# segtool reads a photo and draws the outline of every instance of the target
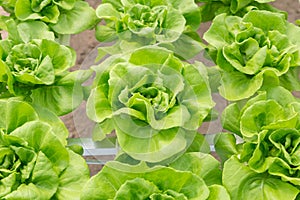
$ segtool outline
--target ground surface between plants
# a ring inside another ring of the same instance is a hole
[[[96,48],[100,43],[95,39],[94,30],[88,30],[81,33],[72,36],[70,45],[76,50],[77,54],[77,60],[76,65],[73,69],[85,68],[92,64],[95,57]],[[68,129],[70,133],[70,137],[76,138],[81,137],[89,137],[91,133],[92,129],[92,123],[85,115],[85,101],[78,109],[71,113],[62,117],[61,117]],[[300,8],[298,0],[282,0],[271,3],[276,7],[289,13],[288,20],[293,23],[295,20],[300,18]],[[203,124],[200,131],[203,133],[208,134],[221,129],[220,123],[217,120],[216,122],[206,123]],[[222,97],[218,96],[214,96],[214,100],[219,104],[217,108],[221,111],[226,103]],[[101,169],[102,165],[90,165],[91,173],[92,175],[97,173]],[[209,26],[208,22],[200,25],[199,34],[202,35],[206,31]],[[101,3],[101,0],[86,0],[90,5],[95,8]],[[76,117],[80,115],[80,120]]]

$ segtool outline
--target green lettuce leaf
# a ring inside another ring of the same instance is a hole
[[[223,163],[233,155],[235,155],[239,153],[237,146],[237,141],[234,135],[233,134],[225,133],[220,133],[216,135],[214,139],[214,144],[215,150],[217,154],[220,158],[222,162]]]
[[[221,185],[212,185],[208,187],[210,191],[210,195],[208,199],[206,200],[217,200],[221,199],[226,200],[230,200],[231,198],[225,187]]]
[[[266,101],[258,102],[250,106],[246,109],[241,117],[240,126],[242,134],[245,138],[250,138],[264,129],[271,129],[275,130],[279,128],[290,128],[295,127],[297,121],[297,117],[298,113],[287,113],[283,107],[274,100],[268,100]]]
[[[38,106],[45,107],[46,107],[55,113],[60,116],[69,113],[75,109],[82,103],[83,99],[83,91],[81,87],[77,85],[73,84],[74,85],[56,85],[45,87],[41,87],[33,90],[31,95],[32,101],[33,104]]]
[[[65,169],[67,165],[67,161],[69,158],[67,151],[63,145],[53,133],[50,126],[46,124],[39,122],[32,121],[24,124],[23,126],[19,127],[9,134],[24,139],[28,144],[31,147],[36,151],[42,151],[52,163],[54,170],[60,173]]]
[[[275,0],[196,0],[196,2],[204,2],[200,6],[201,11],[202,15],[202,21],[205,22],[213,20],[218,14],[225,13],[229,15],[232,15],[243,16],[252,10],[266,10],[274,12],[284,13],[284,11],[278,9],[269,3],[269,2],[273,2]]]
[[[209,154],[198,152],[193,152],[189,153],[186,153],[177,159],[169,165],[171,167],[177,170],[185,171],[189,171],[197,175],[205,181],[206,185],[210,186],[213,185],[217,185],[215,184],[221,185],[221,177],[220,162],[214,158],[214,157]]]
[[[8,100],[8,101],[4,100],[0,100],[1,114],[0,121],[0,125],[3,132],[9,133],[14,130],[18,127],[29,121],[33,121],[37,119],[38,119],[38,115],[35,111],[34,108],[27,103],[19,101]]]
[[[57,23],[58,18],[60,14],[60,13],[59,9],[57,5],[52,5],[50,4],[51,0],[48,4],[48,6],[43,6],[45,7],[36,10],[36,11],[32,9],[32,1],[30,0],[19,0],[15,2],[15,7],[14,11],[17,18],[23,21],[28,20],[41,20],[45,22],[53,23]]]
[[[121,198],[129,199],[142,197],[144,198],[165,197],[167,196],[175,198],[176,196],[185,199],[206,199],[209,194],[209,190],[202,179],[190,172],[179,171],[169,167],[160,166],[156,166],[152,168],[147,167],[143,162],[137,165],[131,165],[125,164],[115,161],[109,161],[98,174],[91,178],[85,186],[84,190],[81,196],[81,199],[116,199]],[[145,188],[144,190],[140,190],[140,188]]]
[[[280,80],[280,85],[286,88],[291,91],[300,91],[300,80],[298,74],[300,73],[300,69],[299,67],[295,67],[295,68],[290,69],[287,73],[282,76]]]
[[[59,15],[57,23],[51,24],[50,26],[56,33],[63,34],[76,34],[82,32],[91,28],[96,24],[97,18],[95,12],[95,10],[91,7],[90,7],[88,3],[83,1],[75,1],[75,3],[71,10],[66,10]]]
[[[239,103],[231,103],[223,110],[221,118],[222,127],[227,130],[232,132],[240,136],[242,136],[240,132],[240,119],[241,109],[238,104]]]
[[[66,145],[66,138],[68,137],[68,133],[67,129],[63,123],[56,115],[51,112],[46,108],[34,107],[26,102],[11,98],[12,99],[1,99],[0,102],[1,111],[0,124],[1,130],[5,133],[9,133],[13,131],[24,124],[28,122],[37,120],[46,123],[51,126],[53,131],[56,135],[56,137],[60,140],[62,144]]]
[[[54,40],[55,38],[54,34],[44,22],[38,21],[28,21],[17,23],[14,20],[10,19],[6,21],[5,22],[5,23],[7,27],[8,35],[8,39],[12,40],[15,43],[22,43],[22,42],[26,43],[31,41],[34,39],[45,39]]]
[[[275,177],[264,173],[257,173],[253,171],[243,163],[241,163],[238,159],[234,156],[225,162],[223,173],[223,183],[225,187],[228,191],[230,195],[232,200],[245,199],[245,200],[256,199],[270,199],[270,198],[275,200],[288,199],[292,200],[295,199],[299,192],[299,189],[294,186]]]
[[[58,183],[59,183],[58,189],[56,193],[55,194],[55,198],[60,199],[79,199],[80,196],[83,190],[83,183],[85,183],[89,180],[90,176],[90,172],[86,162],[84,158],[70,150],[68,150],[69,156],[70,158],[68,167],[67,167],[59,177]]]
[[[241,100],[242,99],[251,97],[258,90],[262,87],[263,83],[263,74],[261,73],[255,76],[248,76],[245,74],[239,72],[233,71],[231,72],[226,72],[222,73],[221,78],[221,86],[218,88],[221,95],[227,99],[233,101]]]

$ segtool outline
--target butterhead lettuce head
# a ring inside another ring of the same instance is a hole
[[[194,65],[183,62],[174,56],[172,52],[160,47],[147,46],[139,49],[130,54],[121,56],[115,56],[94,68],[97,74],[92,91],[87,104],[87,113],[90,118],[98,123],[94,135],[94,139],[102,139],[106,133],[116,130],[117,137],[121,148],[133,158],[150,162],[158,162],[169,158],[185,150],[196,133],[197,130],[214,105],[211,96],[205,68],[200,62]]]

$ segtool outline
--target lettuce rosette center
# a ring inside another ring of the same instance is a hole
[[[81,184],[85,183],[89,177],[89,169],[84,159],[80,156],[66,147],[66,138],[68,134],[67,129],[57,116],[45,109],[41,108],[36,110],[27,103],[20,101],[10,99],[0,101],[1,112],[0,123],[0,199],[68,199],[77,198],[81,192]]]
[[[216,16],[210,29],[205,33],[204,38],[210,45],[210,53],[213,59],[220,68],[222,76],[221,81],[221,85],[219,89],[222,96],[229,100],[240,100],[250,97],[264,85],[273,84],[279,84],[280,77],[286,74],[291,69],[300,65],[300,51],[299,47],[293,38],[289,37],[288,33],[293,31],[297,32],[297,27],[286,22],[284,14],[260,10],[252,10],[242,17],[230,16],[223,14]]]
[[[36,44],[29,43],[16,45],[11,49],[11,51],[6,59],[6,63],[9,67],[13,75],[17,81],[27,84],[44,84],[48,85],[53,83],[55,78],[54,69],[51,58],[48,56],[43,56],[40,48]]]
[[[15,36],[1,41],[0,46],[2,59],[0,62],[0,73],[1,91],[0,93],[2,98],[11,97],[15,96],[39,106],[46,107],[56,114],[60,116],[68,113],[75,109],[82,102],[83,96],[83,89],[82,84],[92,74],[92,70],[82,70],[70,71],[69,69],[75,65],[76,55],[73,49],[50,39],[45,39],[48,34],[53,35],[42,26],[38,31],[34,25],[40,25],[41,22],[22,23],[17,25],[11,20],[7,20],[8,31]],[[29,29],[31,31],[26,37],[21,34]],[[39,39],[33,39],[37,34]]]
[[[261,173],[267,172],[272,175],[280,177],[284,181],[289,182],[295,185],[300,185],[300,181],[299,177],[300,171],[299,172],[300,160],[300,148],[299,144],[300,144],[299,138],[300,134],[298,130],[291,128],[281,128],[274,131],[262,131],[259,136],[257,143],[251,142],[246,142],[243,146],[243,150],[241,154],[241,161],[247,161],[250,168],[256,172]]]
[[[15,178],[14,182],[17,179],[21,179],[22,178],[24,180],[28,179],[28,174],[26,175],[22,175],[25,177],[21,177],[21,172],[25,170],[28,166],[29,168],[31,167],[27,165],[33,165],[34,164],[37,156],[33,149],[31,148],[25,147],[19,144],[15,145],[17,146],[10,146],[12,147],[2,145],[1,148],[1,158],[2,162],[0,164],[1,168],[0,169],[0,175],[1,179],[6,179],[4,178],[10,179],[10,178],[14,177]],[[3,137],[3,132],[2,135],[1,137]]]
[[[222,123],[224,128],[228,130],[233,132],[241,137],[247,142],[257,142],[259,136],[261,132],[268,131],[274,131],[281,128],[297,128],[299,125],[299,104],[293,95],[286,89],[277,85],[276,87],[269,88],[264,91],[259,92],[258,95],[248,100],[246,103],[238,102],[233,103],[226,107],[222,114]]]
[[[50,23],[57,23],[60,13],[60,7],[58,3],[55,4],[54,1],[44,0],[45,1],[27,0],[17,0],[15,4],[15,13],[17,18],[21,20],[26,20],[39,19],[45,22]],[[73,0],[73,5],[70,4],[70,0],[67,5],[66,3],[64,4],[71,8],[71,7],[75,5]],[[23,10],[21,10],[21,7],[23,7]],[[67,2],[65,1],[60,1],[63,2]]]
[[[117,110],[126,107],[136,113],[135,117],[150,124],[153,128],[158,130],[171,128],[181,126],[190,119],[188,111],[185,106],[178,104],[178,95],[184,88],[184,80],[178,72],[174,70],[170,71],[172,68],[166,71],[167,66],[162,68],[155,65],[145,66],[127,65],[118,65],[115,70],[110,73],[110,77],[109,84],[114,85],[119,85],[117,89],[115,86],[111,93],[117,95],[111,99],[117,98],[120,101],[112,103],[112,109]],[[116,77],[114,73],[119,70],[122,71],[127,71],[127,73],[120,77]],[[134,82],[128,82],[123,80],[134,80]],[[188,129],[195,129],[194,126]],[[118,88],[123,86],[119,91]],[[169,119],[172,115],[173,119]]]
[[[99,48],[99,58],[103,57],[106,54],[112,55],[117,53],[121,53],[130,51],[146,45],[158,44],[159,46],[167,48],[173,51],[181,57],[187,60],[193,57],[203,49],[197,31],[201,21],[201,14],[198,5],[192,0],[183,0],[175,1],[171,0],[161,1],[152,0],[148,1],[132,0],[123,0],[116,3],[109,0],[104,0],[96,9],[96,14],[99,19],[103,21],[96,26],[96,39],[101,42],[110,42],[115,41],[115,43],[109,43],[109,46],[104,46]]]
[[[150,8],[149,6],[138,4],[136,4],[128,10],[128,16],[129,14],[128,23],[128,28],[132,31],[137,33],[143,29],[143,28],[147,29],[152,30],[150,29],[155,30],[159,35],[159,31],[156,31],[162,28],[164,20],[164,15],[168,12],[166,7],[165,6],[161,6],[153,8]]]
[[[170,42],[177,40],[184,30],[186,22],[184,17],[179,10],[175,9],[173,6],[156,2],[152,2],[151,4],[138,2],[137,3],[126,1],[122,1],[123,7],[113,7],[117,5],[113,5],[109,3],[104,3],[99,6],[96,11],[98,18],[106,20],[107,27],[111,27],[108,29],[115,29],[115,33],[110,32],[110,37],[106,32],[106,36],[100,32],[106,26],[102,25],[98,26],[97,30],[97,38],[101,41],[110,40],[111,38],[116,36],[130,41],[139,40],[138,38],[140,37],[141,43],[144,39],[143,43]]]
[[[136,90],[131,93],[129,98],[127,102],[124,102],[125,105],[127,105],[132,108],[139,110],[139,108],[141,108],[140,112],[147,113],[147,108],[151,108],[153,110],[154,118],[158,120],[163,118],[166,115],[170,108],[171,108],[175,105],[176,101],[176,99],[171,97],[173,96],[167,91],[168,90],[164,87],[159,85],[152,85],[148,86],[146,85],[136,89]],[[142,104],[143,104],[144,101],[144,106],[138,106]]]
[[[51,29],[51,31],[55,32],[57,37],[62,36],[59,34],[75,34],[83,31],[93,27],[96,22],[96,18],[95,11],[87,2],[79,0],[2,0],[0,4],[10,15],[16,22],[30,22],[28,23],[37,22],[46,25]]]
[[[31,41],[27,43],[22,43],[14,45],[10,48],[6,49],[4,61],[1,66],[2,73],[6,71],[7,80],[8,88],[9,92],[16,95],[19,95],[26,91],[19,90],[15,85],[17,84],[21,87],[29,89],[35,89],[35,85],[53,85],[58,77],[68,72],[67,70],[73,65],[75,57],[71,49],[62,45],[61,45],[54,41],[45,39],[40,40],[36,39]]]
[[[54,195],[58,188],[59,184],[59,170],[64,169],[52,164],[53,160],[49,154],[40,149],[36,149],[21,137],[17,136],[21,131],[27,128],[32,130],[35,129],[45,129],[45,131],[49,128],[46,124],[35,122],[29,122],[13,132],[11,135],[6,135],[1,132],[0,139],[1,143],[0,145],[1,155],[0,174],[1,178],[0,185],[1,190],[0,197],[5,198],[19,198],[27,192],[27,198],[37,198],[41,195],[48,198]],[[62,153],[66,156],[68,155],[65,149]]]
[[[87,103],[87,113],[90,118],[98,123],[93,135],[94,139],[102,139],[105,135],[115,129],[121,148],[132,157],[151,162],[158,162],[164,160],[181,152],[187,148],[195,134],[196,131],[210,111],[214,104],[211,97],[206,72],[201,62],[194,65],[182,62],[174,56],[172,52],[163,48],[155,47],[145,47],[135,51],[129,55],[124,56],[124,59],[119,60],[113,57],[96,68],[97,76],[95,83],[95,87],[92,91]],[[99,69],[107,67],[107,71]]]
[[[300,166],[300,133],[298,130],[292,129],[280,129],[274,132],[269,136],[270,142],[275,146],[269,151],[273,154],[272,155],[276,156],[278,155],[283,159],[290,165],[294,167],[296,166]]]
[[[254,173],[260,174],[257,176],[262,176],[275,177],[282,180],[285,184],[289,185],[300,186],[300,181],[299,177],[300,171],[300,134],[299,130],[300,118],[300,109],[298,99],[294,97],[292,93],[282,87],[273,87],[261,92],[256,96],[250,99],[241,106],[236,103],[232,104],[226,108],[223,114],[223,124],[229,129],[243,138],[244,142],[238,145],[234,143],[235,153],[240,162]],[[236,132],[238,129],[240,133]]]

